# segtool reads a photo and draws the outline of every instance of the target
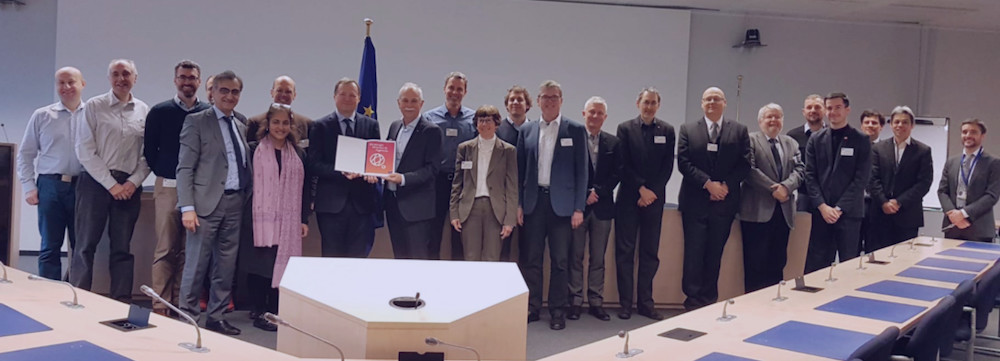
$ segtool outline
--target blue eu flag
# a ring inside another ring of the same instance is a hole
[[[360,102],[356,111],[372,118],[377,119],[377,86],[375,49],[370,36],[366,36],[359,78],[359,82],[361,89]]]

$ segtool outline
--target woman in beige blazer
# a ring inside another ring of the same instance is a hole
[[[518,200],[516,148],[495,136],[495,132],[501,121],[500,113],[496,107],[489,105],[483,105],[476,110],[475,119],[479,136],[471,140],[461,143],[457,150],[455,173],[450,201],[450,216],[452,226],[460,233],[464,248],[464,259],[470,261],[499,261],[502,244],[501,240],[510,236],[516,221]]]

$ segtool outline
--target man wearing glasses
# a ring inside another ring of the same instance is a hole
[[[209,109],[210,105],[199,100],[196,95],[201,83],[199,64],[189,60],[183,60],[176,65],[174,82],[177,92],[175,96],[152,107],[147,116],[144,141],[144,153],[147,163],[156,176],[154,197],[156,244],[152,269],[152,285],[154,290],[171,303],[177,304],[183,260],[184,245],[182,240],[183,230],[180,213],[177,207],[176,171],[180,146],[180,133],[185,119],[188,115]],[[154,301],[153,311],[167,316],[167,306]]]

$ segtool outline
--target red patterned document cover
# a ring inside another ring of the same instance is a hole
[[[391,141],[385,141],[371,140],[367,142],[365,169],[365,174],[370,175],[387,175],[393,173],[395,168],[395,142]]]

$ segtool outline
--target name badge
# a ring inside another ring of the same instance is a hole
[[[176,188],[177,184],[177,183],[176,179],[163,179],[162,186],[168,188]]]
[[[657,144],[666,144],[666,137],[664,136],[654,136],[654,143]]]
[[[473,162],[471,161],[463,161],[461,164],[461,169],[466,170],[471,170],[473,167]]]
[[[963,190],[958,190],[957,193],[956,198],[960,200],[966,200],[967,198],[967,192]]]
[[[446,131],[446,136],[451,137],[457,137],[458,135],[458,129],[454,128],[447,128]]]
[[[67,183],[72,182],[72,176],[68,175],[61,175],[61,181]]]
[[[561,138],[560,141],[561,146],[566,147],[574,146],[573,145],[573,139],[571,138]]]
[[[854,149],[852,148],[842,148],[841,151],[841,156],[853,156],[854,154]]]
[[[308,148],[309,146],[309,139],[302,139],[300,140],[299,140],[298,144],[300,148]]]
[[[718,152],[719,149],[718,144],[710,143],[707,146],[707,150],[710,152]]]

